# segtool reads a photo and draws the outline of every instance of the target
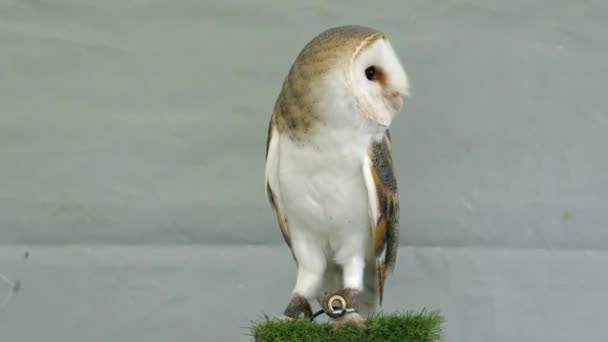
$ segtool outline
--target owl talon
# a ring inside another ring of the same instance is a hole
[[[345,327],[353,327],[358,330],[361,335],[364,335],[367,329],[363,317],[357,312],[358,308],[358,290],[346,288],[330,293],[326,293],[323,298],[322,305],[327,315],[333,319],[331,325],[331,332],[334,332]]]
[[[333,333],[340,329],[347,327],[352,327],[358,330],[361,335],[363,335],[366,333],[367,329],[364,318],[360,314],[356,312],[351,312],[353,313],[348,313],[341,317],[334,319],[331,324],[331,332]]]
[[[311,307],[307,299],[300,295],[294,294],[290,302],[284,311],[281,319],[285,318],[294,319],[302,318],[311,319],[313,315]]]

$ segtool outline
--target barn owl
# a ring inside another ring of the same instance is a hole
[[[393,167],[391,138],[388,129],[392,121],[400,111],[409,89],[408,77],[387,37],[375,29],[359,26],[341,26],[326,30],[311,40],[298,55],[285,79],[271,116],[266,146],[265,180],[267,201],[276,214],[279,228],[297,266],[297,276],[290,301],[283,313],[283,318],[311,317],[310,301],[317,300],[330,315],[334,330],[348,324],[365,331],[364,318],[377,312],[382,303],[384,281],[395,265],[399,234],[398,226],[399,204],[397,185]]]

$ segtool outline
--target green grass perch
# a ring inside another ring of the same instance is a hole
[[[379,315],[366,319],[367,331],[365,336],[361,336],[357,330],[349,327],[341,329],[330,335],[329,323],[317,323],[304,319],[299,319],[287,321],[267,318],[254,324],[250,331],[255,342],[288,342],[347,341],[351,342],[360,341],[373,342],[377,341],[388,342],[398,341],[403,342],[434,342],[443,340],[441,326],[444,321],[443,317],[438,311],[427,312],[423,311],[417,313],[413,312],[384,315]]]

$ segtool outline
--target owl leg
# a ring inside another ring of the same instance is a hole
[[[314,243],[315,239],[309,239],[303,236],[296,236],[292,236],[294,254],[298,263],[298,269],[296,283],[292,293],[292,299],[284,311],[283,316],[289,318],[296,318],[303,314],[305,318],[312,318],[312,311],[309,301],[315,298],[320,290],[326,266],[326,261],[324,252],[318,245]]]
[[[324,311],[333,319],[331,326],[332,333],[344,327],[348,326],[356,328],[362,335],[367,331],[365,321],[358,311],[358,297],[360,291],[350,288],[345,288],[334,292],[326,294],[322,303]]]
[[[294,293],[290,302],[285,309],[281,318],[282,319],[286,319],[303,318],[308,319],[312,317],[312,310],[310,304],[307,299],[300,295],[296,293]]]
[[[362,335],[366,330],[365,320],[358,311],[359,294],[363,289],[363,277],[365,265],[363,258],[357,257],[353,257],[343,264],[343,270],[344,288],[331,293],[326,294],[322,303],[324,309],[333,319],[331,327],[333,332],[346,326],[356,327]]]
[[[288,318],[299,318],[301,315],[308,319],[312,317],[312,310],[309,301],[310,299],[315,297],[321,283],[323,273],[319,274],[315,272],[311,272],[299,265],[298,270],[298,274],[295,287],[292,293],[292,298],[283,313],[283,319]]]
[[[358,292],[363,290],[363,278],[365,266],[365,262],[363,257],[352,257],[343,264],[343,275],[344,287],[356,290]]]

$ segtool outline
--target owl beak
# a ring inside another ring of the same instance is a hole
[[[398,112],[402,110],[403,104],[403,95],[398,92],[392,92],[385,96],[388,105],[394,112]]]

